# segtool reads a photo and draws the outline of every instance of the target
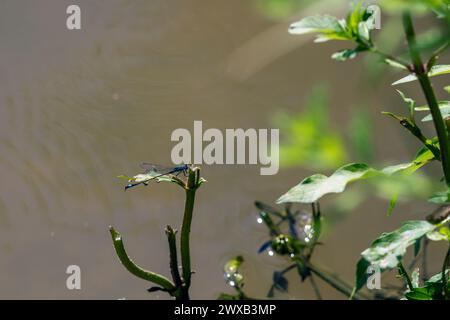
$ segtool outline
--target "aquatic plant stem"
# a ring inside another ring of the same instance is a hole
[[[182,280],[179,273],[178,266],[177,254],[176,241],[176,235],[177,231],[173,229],[168,225],[165,230],[165,232],[167,236],[169,245],[170,263],[170,268],[172,276],[174,282],[176,287],[179,288],[182,286]]]
[[[186,293],[186,298],[189,299],[188,291],[190,286],[191,281],[191,277],[190,246],[190,232],[193,214],[193,211],[195,199],[195,194],[198,187],[200,174],[198,167],[193,169],[189,169],[188,180],[185,187],[186,195],[185,207],[181,231],[181,257],[182,263],[183,285],[183,289]]]
[[[426,99],[431,112],[435,129],[436,130],[440,148],[442,166],[446,183],[450,188],[450,142],[448,132],[440,111],[438,103],[429,78],[427,70],[423,63],[417,46],[414,28],[410,12],[406,11],[403,15],[403,25],[410,53],[414,68],[414,72],[418,79]]]
[[[409,290],[414,290],[414,288],[412,284],[412,282],[410,278],[401,261],[400,261],[397,266],[398,268],[399,274],[405,281]]]
[[[445,299],[449,299],[450,298],[449,293],[448,283],[447,276],[447,268],[449,267],[450,263],[450,243],[444,260],[444,262],[442,268],[442,274],[441,278],[442,280],[442,287],[443,295]]]
[[[144,269],[140,267],[131,260],[127,254],[124,246],[121,234],[112,227],[110,227],[110,231],[115,249],[118,257],[121,262],[126,269],[135,276],[140,278],[154,283],[160,286],[170,293],[172,293],[176,288],[174,284],[167,278],[161,275]]]

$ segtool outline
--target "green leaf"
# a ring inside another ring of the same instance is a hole
[[[396,268],[398,264],[402,259],[405,254],[408,247],[416,243],[416,241],[429,232],[435,229],[437,227],[427,221],[407,221],[398,229],[392,232],[380,234],[382,235],[372,243],[370,247],[361,253],[362,256],[357,265],[355,291],[356,292],[366,283],[368,276],[366,272],[368,266],[371,265],[377,266],[380,270],[382,272],[386,270]]]
[[[396,90],[400,95],[404,102],[408,105],[408,109],[411,117],[415,116],[414,115],[415,106],[415,102],[412,98],[406,97],[402,91],[398,90]]]
[[[442,283],[442,272],[440,272],[435,275],[431,277],[427,280],[425,282],[426,285],[429,285],[438,283]],[[450,283],[450,279],[448,276],[450,272],[450,269],[446,269],[446,275],[448,283]]]
[[[294,34],[320,33],[322,33],[325,35],[329,35],[338,38],[343,37],[339,40],[345,40],[349,38],[345,36],[345,28],[339,20],[335,17],[328,15],[317,15],[313,16],[310,16],[291,24],[289,28],[289,33]]]
[[[411,291],[406,293],[405,296],[408,300],[433,300],[433,297],[430,295],[429,294],[427,289],[423,288],[415,288],[415,289]]]
[[[448,240],[447,236],[443,234],[438,231],[434,231],[427,233],[427,235],[426,235],[429,240],[437,242],[440,241],[448,241]]]
[[[358,51],[355,49],[345,49],[341,50],[332,54],[331,58],[338,61],[344,61],[355,58],[357,54]]]
[[[411,291],[406,293],[405,296],[408,300],[439,300],[444,298],[442,294],[442,272],[440,272],[433,276],[425,282],[424,286],[415,288]],[[450,270],[448,268],[446,271],[446,276],[448,280],[448,283],[450,283],[448,276]]]
[[[437,192],[431,195],[428,201],[432,203],[441,204],[450,203],[450,190],[446,190],[446,191]]]
[[[444,90],[448,93],[450,93],[450,86],[446,86],[445,88],[444,86]]]
[[[442,100],[443,101],[438,101],[438,105],[440,109],[449,108],[450,110],[450,101]],[[429,111],[430,109],[428,105],[422,105],[424,106],[415,107],[415,111]]]
[[[369,268],[370,264],[371,263],[366,260],[362,258],[358,261],[356,268],[356,282],[351,297],[353,297],[357,291],[363,287],[367,282],[368,277],[367,270]]]
[[[390,216],[392,213],[398,200],[398,194],[396,191],[392,197],[389,203],[387,215]]]
[[[428,76],[431,77],[450,73],[450,65],[436,65],[432,67],[428,73]],[[411,82],[417,80],[417,76],[415,74],[411,74],[403,78],[392,83],[393,86],[396,85]]]
[[[384,61],[389,65],[396,68],[406,70],[408,69],[402,64],[393,60],[389,59],[385,59]]]
[[[442,108],[440,105],[440,111],[443,118],[444,119],[448,118],[450,115],[450,101],[447,105],[447,102],[444,106],[444,104],[442,104]],[[420,121],[424,122],[428,122],[433,120],[432,116],[433,115],[429,114]]]
[[[383,270],[395,268],[398,264],[403,256],[406,252],[407,247],[414,244],[416,240],[420,238],[430,231],[434,230],[436,226],[426,221],[417,220],[419,221],[407,221],[398,229],[392,232],[382,234],[379,238],[375,240],[369,248],[362,252],[362,257],[371,263],[379,266]]]
[[[331,58],[338,61],[344,61],[355,58],[358,53],[366,50],[368,50],[363,47],[360,47],[360,46],[353,49],[344,49],[339,51],[332,54]]]
[[[357,163],[344,166],[339,169],[329,177],[321,174],[315,174],[305,179],[286,193],[277,200],[277,203],[299,202],[302,203],[314,203],[324,195],[330,193],[339,193],[344,191],[347,183],[357,180],[364,179],[373,173],[373,169],[365,164]]]
[[[306,178],[297,185],[292,188],[278,199],[276,203],[287,203],[291,202],[308,203],[312,203],[317,201],[323,196],[330,193],[340,193],[344,191],[348,183],[379,175],[385,175],[389,176],[398,173],[411,174],[430,161],[434,160],[434,156],[428,148],[424,147],[418,153],[412,162],[387,167],[380,171],[374,169],[362,163],[355,163],[346,165],[340,168],[329,177],[321,174],[316,174]]]

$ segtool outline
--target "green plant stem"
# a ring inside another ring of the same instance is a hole
[[[309,275],[311,276],[309,277],[311,285],[315,293],[317,300],[322,300],[322,297],[319,289],[316,283],[313,275]]]
[[[110,227],[110,231],[115,249],[118,256],[121,262],[128,271],[137,277],[154,283],[162,287],[171,294],[176,290],[175,285],[167,278],[161,275],[144,269],[140,267],[131,260],[127,254],[123,244],[122,236],[114,228]]]
[[[375,46],[372,46],[368,48],[370,52],[371,52],[378,55],[384,59],[384,60],[388,59],[394,61],[399,64],[403,66],[405,69],[410,70],[411,70],[411,66],[407,63],[393,56],[394,55],[387,54],[381,51]]]
[[[450,188],[450,142],[446,126],[442,117],[437,100],[427,73],[428,71],[424,66],[417,46],[414,29],[412,21],[411,15],[408,11],[403,14],[403,25],[410,53],[414,68],[414,71],[418,79],[426,99],[432,115],[434,126],[438,137],[441,155],[441,161],[444,173],[446,183]]]
[[[334,275],[330,274],[322,269],[314,265],[308,261],[296,261],[297,264],[302,264],[306,267],[314,274],[334,288],[348,297],[350,297],[352,293],[352,287],[348,284],[339,278]],[[363,299],[369,299],[360,293],[355,293],[354,298],[358,300]]]
[[[185,187],[186,192],[186,196],[185,207],[181,231],[181,253],[182,267],[184,286],[184,290],[187,292],[190,286],[191,280],[191,276],[190,247],[190,232],[193,214],[193,210],[194,206],[196,189],[197,189],[199,181],[199,169],[190,169],[187,183]]]
[[[414,288],[412,284],[412,282],[409,276],[402,263],[403,262],[399,262],[398,264],[398,268],[400,276],[404,279],[407,285],[408,289],[412,291]]]
[[[447,275],[447,268],[449,267],[450,263],[450,243],[446,254],[442,268],[442,275],[441,277],[442,281],[442,285],[443,295],[445,299],[449,299],[449,293]]]
[[[422,278],[424,281],[428,279],[428,256],[428,247],[429,241],[427,237],[424,237],[423,243],[423,247],[422,252],[423,252],[422,257],[422,269],[421,274],[422,272]]]
[[[176,230],[171,229],[171,226],[167,226],[165,231],[167,236],[169,245],[170,261],[170,268],[173,280],[177,288],[181,288],[182,284],[182,280],[179,273],[177,256],[176,239]]]

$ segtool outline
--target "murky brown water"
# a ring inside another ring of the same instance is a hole
[[[279,25],[260,14],[251,1],[138,0],[78,1],[82,10],[82,30],[69,32],[65,27],[65,9],[72,1],[48,0],[3,0],[0,5],[0,234],[0,298],[84,298],[158,298],[145,292],[149,285],[127,273],[116,258],[107,229],[110,223],[123,233],[130,255],[140,264],[159,272],[167,272],[166,240],[163,229],[167,223],[177,227],[181,221],[184,195],[177,187],[162,184],[123,193],[123,182],[115,178],[119,174],[135,174],[140,161],[170,164],[170,133],[177,128],[192,128],[193,120],[202,120],[207,128],[268,128],[276,109],[298,111],[314,84],[328,80],[332,89],[333,118],[337,128],[345,122],[351,106],[365,99],[355,95],[362,70],[358,61],[345,65],[328,59],[335,45],[309,45],[298,49],[306,40],[285,34],[287,22]],[[276,176],[259,176],[259,166],[203,166],[203,175],[208,181],[198,193],[192,232],[193,298],[215,298],[221,290],[231,292],[223,281],[222,264],[237,253],[245,256],[246,289],[250,295],[262,296],[268,288],[274,267],[283,265],[275,260],[255,253],[266,233],[256,225],[252,202],[257,199],[271,202],[309,173],[300,169],[283,170]],[[383,230],[395,228],[406,217],[422,218],[423,207],[401,205],[393,218],[385,218],[386,202],[375,202],[366,205],[336,227],[328,237],[327,244],[317,250],[316,259],[351,281],[358,253]],[[405,137],[394,124],[378,116],[378,108],[370,112],[381,120],[376,126],[379,162],[405,162],[417,147],[416,143],[404,144]],[[384,91],[393,78],[380,79],[380,95],[372,91],[370,103],[375,107],[399,103],[394,92]],[[82,271],[82,291],[66,290],[66,266],[78,264]],[[289,298],[314,298],[308,283],[300,285],[293,273]],[[321,285],[325,298],[342,298],[333,290]]]

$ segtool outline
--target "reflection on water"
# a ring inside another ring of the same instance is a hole
[[[134,174],[140,161],[169,164],[171,147],[170,134],[176,128],[190,128],[194,120],[202,120],[209,128],[266,128],[277,108],[297,110],[314,83],[328,75],[333,85],[334,103],[340,110],[333,115],[338,123],[344,119],[349,96],[353,96],[357,73],[348,74],[345,86],[335,75],[344,70],[342,66],[328,60],[330,46],[310,47],[280,57],[242,82],[228,75],[226,62],[235,50],[271,25],[248,1],[147,1],[141,0],[79,1],[82,10],[83,28],[79,33],[65,30],[65,9],[69,1],[45,0],[4,0],[0,5],[0,177],[0,270],[9,276],[0,278],[0,298],[158,298],[145,293],[147,285],[129,275],[115,258],[107,230],[108,224],[114,224],[122,233],[130,253],[137,262],[158,272],[166,272],[168,264],[163,228],[167,223],[177,227],[181,221],[183,196],[176,187],[159,184],[124,193],[122,180],[114,178],[119,174]],[[255,253],[263,235],[257,230],[252,204],[255,199],[273,201],[307,173],[297,169],[285,170],[275,177],[261,177],[257,166],[213,166],[202,168],[208,182],[198,193],[192,236],[193,260],[196,273],[193,279],[193,298],[215,298],[219,291],[227,291],[221,272],[224,260],[239,254],[245,255],[246,290],[252,297],[266,293],[274,265]],[[352,217],[330,235],[330,244],[319,249],[318,258],[351,280],[357,255],[387,224],[391,227],[400,220],[386,220],[382,203]],[[80,265],[82,272],[82,291],[72,292],[65,289],[66,267],[71,264]],[[292,297],[313,298],[310,288],[291,285]],[[391,157],[406,150],[396,138],[391,138]],[[355,225],[369,227],[370,231],[349,232]],[[338,294],[328,288],[325,296],[337,298]],[[343,247],[343,257],[336,252]]]

